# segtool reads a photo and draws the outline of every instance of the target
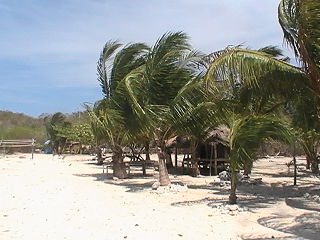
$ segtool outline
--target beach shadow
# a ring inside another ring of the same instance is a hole
[[[81,177],[87,177],[94,178],[94,181],[100,181],[105,183],[106,184],[127,188],[126,192],[139,192],[147,190],[151,190],[151,187],[153,183],[158,180],[155,179],[153,174],[148,174],[144,175],[139,173],[132,174],[128,177],[130,178],[122,179],[118,179],[114,180],[113,175],[112,173],[98,173],[94,174],[74,174],[74,176]]]
[[[292,219],[292,216],[288,215],[274,215],[258,219],[258,223],[263,226],[271,229],[285,233],[292,234],[296,235],[299,239],[304,239],[315,240],[319,239],[320,229],[320,213],[306,213],[296,217]]]
[[[286,204],[291,207],[301,209],[307,210],[320,212],[320,204],[309,199],[303,198],[305,197],[302,197],[298,198],[289,198],[285,199]]]
[[[271,185],[267,184],[262,184],[251,186],[240,185],[237,191],[239,195],[251,196],[247,199],[239,199],[239,202],[249,208],[261,208],[265,207],[270,204],[275,203],[279,201],[285,201],[289,206],[309,210],[313,210],[318,211],[316,208],[312,209],[306,205],[299,203],[303,198],[303,194],[312,192],[314,194],[320,194],[320,189],[314,189],[314,186],[309,184],[302,185],[302,184],[298,187],[292,185],[272,184]]]

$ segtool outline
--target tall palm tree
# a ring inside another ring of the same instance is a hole
[[[123,160],[124,158],[122,148],[138,137],[141,124],[134,113],[127,96],[123,94],[124,80],[132,71],[144,64],[144,55],[148,48],[145,44],[140,43],[130,44],[125,46],[119,50],[121,44],[115,41],[108,41],[105,45],[102,51],[97,65],[98,79],[105,97],[103,100],[97,102],[93,108],[88,110],[94,135],[98,140],[106,142],[111,146],[113,154],[113,173],[115,177],[123,178],[127,177]]]
[[[165,140],[171,136],[173,130],[170,124],[170,120],[171,112],[170,107],[179,90],[193,77],[193,71],[191,67],[191,59],[195,57],[197,53],[191,50],[191,47],[188,41],[188,37],[182,32],[171,33],[169,32],[160,37],[155,44],[145,56],[145,64],[128,75],[125,81],[124,85],[126,89],[125,94],[129,97],[131,104],[137,115],[145,125],[145,132],[151,138],[155,138],[159,149],[159,179],[161,185],[168,185],[170,182],[165,162],[166,153],[165,144]]]

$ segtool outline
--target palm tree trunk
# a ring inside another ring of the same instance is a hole
[[[103,163],[102,153],[101,148],[97,146],[95,150],[97,158],[97,163],[98,165],[102,165]]]
[[[191,172],[191,176],[196,177],[200,175],[200,172],[197,160],[198,160],[197,157],[198,157],[197,150],[197,144],[196,142],[192,142],[191,145],[191,166],[192,164]]]
[[[145,147],[146,161],[150,161],[150,146],[148,145],[150,145],[149,141],[146,141],[145,143]]]
[[[231,162],[234,160],[230,159],[231,175],[231,188],[229,198],[229,203],[232,204],[236,204],[237,202],[236,190],[237,186],[237,175],[236,166]]]
[[[115,146],[113,149],[112,162],[113,160],[113,176],[119,178],[119,179],[123,179],[128,177],[128,175],[126,171],[125,164],[123,161],[124,158],[122,150],[120,146]]]
[[[158,148],[158,153],[157,151],[159,162],[159,181],[161,186],[166,186],[170,184],[171,184],[168,173],[165,161],[165,154],[162,148]]]

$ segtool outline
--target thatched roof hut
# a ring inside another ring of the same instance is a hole
[[[225,125],[221,125],[215,128],[208,134],[206,139],[205,142],[206,143],[208,144],[219,143],[227,147],[229,146],[229,140],[228,138],[230,133],[230,129],[226,126]]]
[[[176,136],[174,137],[173,137],[167,140],[165,143],[166,148],[190,148],[190,142],[186,137]]]

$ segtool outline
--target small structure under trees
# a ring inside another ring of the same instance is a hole
[[[228,137],[229,133],[229,129],[225,126],[220,126],[209,132],[209,133],[205,141],[200,144],[197,149],[197,162],[201,172],[207,172],[209,169],[209,175],[212,175],[212,167],[215,175],[217,175],[219,167],[225,168],[226,163],[228,163],[229,146]],[[186,138],[180,136],[176,136],[166,141],[166,148],[175,148],[175,167],[177,167],[177,153],[183,153],[184,157],[182,163],[183,171],[185,167],[190,168],[192,167],[191,161],[191,154],[190,141]]]

